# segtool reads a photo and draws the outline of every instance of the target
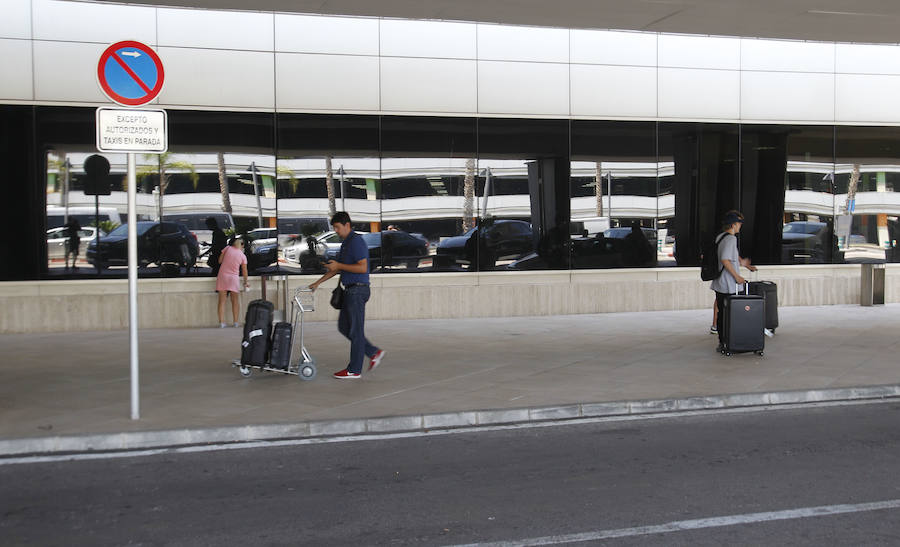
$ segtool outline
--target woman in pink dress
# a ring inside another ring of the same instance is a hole
[[[218,317],[221,328],[227,327],[224,318],[226,297],[230,294],[232,304],[233,326],[237,328],[240,308],[239,293],[241,289],[239,274],[243,274],[243,287],[249,289],[247,263],[247,259],[243,249],[243,241],[238,238],[232,238],[231,244],[223,249],[219,258],[220,268],[216,280],[216,290],[218,294]]]

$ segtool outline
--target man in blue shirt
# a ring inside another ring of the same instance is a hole
[[[325,281],[340,273],[340,283],[344,288],[344,296],[338,322],[338,330],[351,341],[350,361],[347,367],[333,375],[336,379],[358,379],[361,375],[364,355],[369,358],[368,372],[378,367],[386,352],[374,346],[365,337],[364,328],[365,306],[370,296],[370,290],[368,260],[368,246],[361,236],[352,230],[350,216],[344,211],[337,212],[330,220],[334,230],[343,241],[336,261],[332,260],[325,263],[327,272],[309,287],[314,290]]]

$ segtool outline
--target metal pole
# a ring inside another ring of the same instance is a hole
[[[345,172],[342,163],[339,168],[339,172],[341,193],[341,210],[346,212],[346,206],[345,201],[346,197],[345,176]]]
[[[488,197],[491,191],[492,181],[492,175],[491,168],[487,167],[485,170],[485,184],[484,189],[482,219],[487,218],[488,212]]]
[[[69,197],[70,175],[71,164],[67,156],[63,164],[64,174],[63,192],[64,212],[64,225],[68,225]]]
[[[258,186],[257,177],[257,170],[255,162],[251,162],[250,168],[252,175],[253,186],[256,199],[258,215],[258,228],[263,228],[263,219],[261,205],[261,200]]]
[[[135,153],[127,153],[128,211],[127,215],[128,229],[127,239],[128,262],[129,317],[130,353],[131,387],[131,419],[136,420],[140,419],[139,404],[139,373],[138,350],[138,313],[137,290],[137,266],[138,258],[137,253],[136,198],[136,176]]]
[[[97,251],[97,258],[95,262],[98,276],[101,273],[99,256],[100,256],[100,241],[99,200],[99,195],[95,195],[95,243]]]

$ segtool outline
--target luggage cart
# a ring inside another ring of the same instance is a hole
[[[297,376],[302,380],[309,381],[316,377],[316,366],[315,361],[304,345],[303,320],[304,313],[315,311],[315,300],[313,290],[306,288],[300,288],[295,291],[291,304],[292,328],[290,348],[290,355],[287,369],[276,368],[267,363],[262,366],[242,364],[239,358],[232,361],[232,366],[237,368],[241,375],[246,378],[253,374],[253,369]],[[294,345],[299,333],[300,357],[294,365]]]

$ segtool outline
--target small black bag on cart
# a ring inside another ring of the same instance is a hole
[[[265,300],[254,300],[249,303],[245,319],[241,356],[241,364],[257,366],[262,366],[266,365],[271,334],[274,304]]]
[[[292,336],[292,323],[280,322],[275,324],[272,335],[269,364],[273,368],[284,370],[288,370],[290,362],[290,355]]]

